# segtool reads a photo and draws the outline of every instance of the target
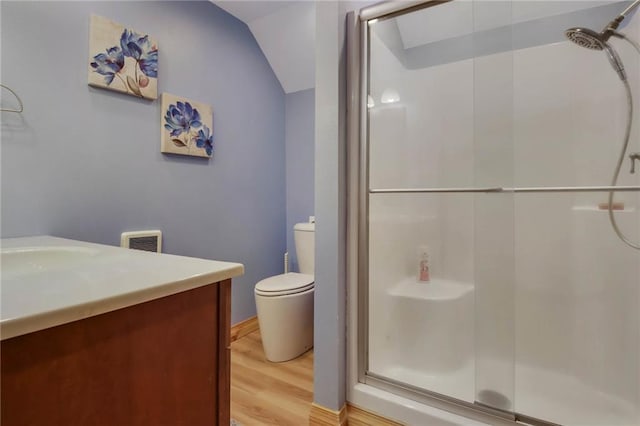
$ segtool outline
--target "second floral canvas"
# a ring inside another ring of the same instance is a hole
[[[212,107],[203,103],[172,95],[167,93],[162,93],[162,121],[161,152],[204,157],[211,157],[213,150],[213,134],[212,130],[213,120]]]
[[[157,99],[158,50],[156,41],[148,35],[139,33],[103,17],[92,15],[90,22],[90,52],[88,81],[90,85],[126,93],[134,96],[151,99]]]

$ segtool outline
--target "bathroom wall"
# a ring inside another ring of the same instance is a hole
[[[345,97],[343,52],[344,44],[344,22],[345,12],[337,1],[317,2],[316,9],[316,33],[315,160],[315,196],[316,228],[314,316],[314,402],[333,410],[341,410],[346,398],[346,298],[345,275],[346,266],[345,255],[345,190],[346,186],[344,128],[344,101]]]
[[[314,89],[310,89],[286,94],[286,123],[285,127],[286,143],[286,214],[287,250],[289,254],[290,270],[298,273],[299,269],[294,241],[293,227],[296,223],[307,222],[310,216],[314,216],[314,146],[315,98]]]
[[[321,1],[316,4],[316,71],[315,100],[315,188],[314,205],[316,217],[315,283],[314,316],[314,403],[339,411],[346,401],[347,372],[346,359],[346,247],[347,234],[346,225],[346,191],[347,187],[345,125],[346,109],[346,70],[345,19],[347,12],[368,6],[377,1]]]
[[[164,233],[164,251],[169,253],[245,263],[246,275],[234,280],[232,316],[234,323],[255,314],[253,283],[282,271],[282,257],[286,248],[285,213],[285,98],[283,90],[246,25],[209,2],[20,2],[4,1],[0,4],[2,24],[2,82],[17,91],[26,106],[23,115],[2,113],[2,238],[43,234],[118,245],[120,232],[141,229],[161,229]],[[87,86],[88,35],[89,15],[94,13],[155,36],[159,44],[159,94],[165,91],[210,104],[214,112],[215,154],[210,160],[160,154],[160,102],[144,100]]]

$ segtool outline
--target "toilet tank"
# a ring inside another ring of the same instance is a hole
[[[296,251],[299,267],[299,272],[305,274],[314,275],[314,257],[315,241],[314,237],[315,231],[315,223],[299,223],[294,226],[294,238]]]

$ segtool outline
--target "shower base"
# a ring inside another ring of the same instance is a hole
[[[415,387],[438,393],[468,402],[473,402],[474,394],[474,370],[472,362],[468,362],[461,368],[455,371],[451,371],[444,374],[431,374],[400,366],[392,366],[376,371],[376,373],[399,382],[408,384]]]
[[[631,402],[604,393],[571,376],[528,365],[517,365],[516,370],[516,387],[515,398],[510,395],[505,396],[515,402],[515,412],[528,416],[568,426],[637,426],[640,422],[640,415]],[[378,375],[419,388],[445,395],[468,402],[475,401],[475,379],[473,362],[469,361],[460,369],[443,374],[429,374],[400,366],[391,366],[374,371]]]
[[[632,403],[600,391],[572,376],[529,365],[518,365],[516,369],[516,394],[515,403],[517,412],[526,415],[569,426],[635,426],[640,424],[640,415]]]

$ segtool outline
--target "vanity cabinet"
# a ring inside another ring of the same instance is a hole
[[[6,426],[116,426],[193,426],[230,425],[230,279],[213,283],[94,316],[90,313],[83,319],[2,340],[1,345],[1,425]]]

